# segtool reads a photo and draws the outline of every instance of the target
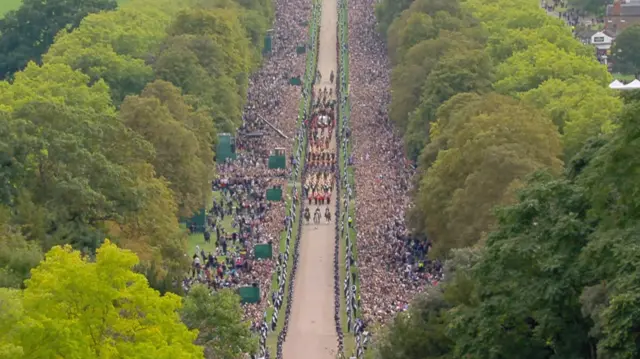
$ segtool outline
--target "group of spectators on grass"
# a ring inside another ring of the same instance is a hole
[[[291,150],[295,135],[301,91],[300,87],[290,85],[289,78],[303,76],[305,68],[305,56],[296,53],[296,46],[306,43],[308,31],[306,23],[311,13],[311,0],[275,0],[276,18],[274,26],[272,52],[265,55],[261,69],[251,76],[242,126],[238,130],[236,139],[237,159],[217,166],[217,178],[213,185],[216,196],[207,220],[205,238],[215,243],[216,251],[210,254],[196,248],[199,253],[192,253],[194,268],[199,265],[201,274],[193,276],[184,283],[186,289],[195,281],[204,281],[212,287],[234,287],[256,285],[260,287],[261,299],[260,303],[244,305],[246,317],[257,327],[261,322],[270,297],[271,278],[276,268],[276,259],[254,259],[253,245],[260,243],[272,243],[274,255],[278,253],[280,235],[284,228],[285,214],[284,201],[266,201],[266,189],[280,186],[286,199],[287,178],[291,169],[268,169],[268,155],[276,148]],[[287,138],[282,136],[265,123],[266,121],[281,131]],[[222,275],[217,284],[207,278],[215,278]],[[228,228],[228,216],[232,216],[231,228]]]
[[[376,19],[374,13],[375,0],[349,0],[350,101],[352,105],[350,121],[351,140],[353,144],[352,161],[355,169],[356,207],[355,223],[357,231],[358,266],[360,274],[360,304],[365,322],[383,322],[391,318],[397,312],[405,310],[415,294],[427,285],[434,285],[441,278],[442,268],[441,263],[425,258],[430,246],[427,240],[412,239],[405,223],[405,212],[410,204],[409,189],[414,167],[406,160],[401,139],[395,135],[387,114],[387,109],[390,99],[390,65],[383,40],[376,30]]]
[[[575,28],[580,25],[587,24],[593,25],[604,22],[604,19],[598,19],[587,16],[590,15],[573,7],[565,0],[542,0],[541,7],[551,14],[565,21],[570,26]]]

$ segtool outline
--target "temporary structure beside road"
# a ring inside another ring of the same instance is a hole
[[[640,81],[637,79],[630,83],[625,85],[623,89],[627,90],[628,89],[640,89]]]
[[[621,82],[617,80],[613,81],[609,86],[609,88],[616,90],[631,90],[640,89],[640,80],[636,79],[626,85]]]
[[[618,80],[614,80],[609,86],[609,88],[614,89],[622,89],[625,85],[621,82]]]

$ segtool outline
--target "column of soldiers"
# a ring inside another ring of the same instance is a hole
[[[336,123],[334,110],[335,106],[335,100],[331,99],[332,93],[331,88],[329,91],[325,88],[314,93],[316,101],[314,104],[310,122],[308,124],[308,128],[310,132],[309,141],[309,154],[307,162],[308,167],[326,171],[334,172],[337,161],[335,151],[330,151],[329,148],[330,143]]]
[[[309,147],[306,165],[307,169],[307,176],[303,185],[303,192],[308,200],[309,206],[314,205],[318,206],[330,204],[331,196],[335,183],[334,173],[336,168],[338,159],[335,151],[330,148],[331,141],[336,124],[335,114],[334,110],[336,101],[332,98],[334,90],[325,88],[321,90],[314,90],[313,107],[310,119],[307,123]],[[314,215],[314,223],[319,223],[320,208],[316,208]],[[331,218],[330,209],[326,208],[324,215],[328,223]],[[311,214],[306,206],[304,216],[309,224]]]
[[[330,172],[317,172],[315,173],[311,173],[306,179],[303,188],[307,196],[310,205],[319,205],[330,204],[331,193],[333,190],[335,183],[335,178]]]

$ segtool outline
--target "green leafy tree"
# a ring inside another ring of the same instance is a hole
[[[46,250],[57,244],[71,244],[80,249],[94,251],[108,232],[120,244],[139,253],[144,265],[157,264],[155,274],[163,278],[169,273],[181,272],[189,263],[184,257],[186,242],[176,218],[177,209],[167,183],[157,178],[150,163],[153,159],[154,147],[140,136],[127,128],[116,115],[110,99],[108,87],[100,80],[89,87],[89,77],[62,64],[38,66],[34,64],[17,74],[13,84],[1,83],[0,105],[8,112],[0,123],[0,155],[9,165],[0,171],[8,181],[5,192],[4,204],[15,209],[12,220],[29,240],[36,240]]]
[[[27,105],[13,115],[14,132],[19,133],[13,146],[19,148],[23,157],[18,160],[21,171],[18,183],[32,194],[31,200],[47,209],[47,236],[38,239],[46,243],[45,248],[61,243],[75,243],[79,249],[86,246],[94,250],[99,243],[100,231],[96,225],[103,221],[118,218],[127,211],[136,211],[144,207],[135,184],[138,175],[126,161],[134,162],[136,158],[119,157],[122,153],[145,152],[145,147],[106,152],[105,148],[116,147],[118,142],[130,139],[133,143],[141,141],[133,134],[128,132],[115,116],[97,114],[84,110],[70,108],[63,105],[40,102]]]
[[[571,80],[581,76],[589,77],[602,86],[610,84],[611,77],[606,68],[597,62],[595,58],[565,52],[552,43],[543,42],[515,54],[497,67],[497,80],[494,85],[496,91],[506,94],[518,92],[524,92],[536,88],[549,79]]]
[[[0,208],[0,287],[7,288],[21,288],[25,279],[29,278],[29,271],[39,263],[43,257],[41,249],[37,242],[28,242],[22,235],[19,230],[10,224],[11,216],[8,210]]]
[[[209,69],[214,66],[220,66],[223,72],[237,81],[240,90],[245,89],[247,73],[251,66],[251,54],[249,46],[250,42],[238,16],[238,12],[231,9],[219,9],[213,10],[194,9],[182,11],[178,14],[168,31],[171,36],[186,35],[195,35],[210,36],[216,44],[220,45],[222,62],[217,64],[209,62]]]
[[[493,67],[487,54],[480,50],[471,50],[463,52],[452,49],[443,56],[426,79],[420,103],[415,111],[410,114],[408,129],[405,135],[405,141],[407,152],[412,159],[417,159],[427,141],[431,123],[436,121],[436,114],[438,107],[454,96],[459,93],[472,92],[485,93],[490,90],[493,77]]]
[[[188,216],[199,210],[208,199],[210,191],[210,183],[213,165],[213,153],[211,149],[212,137],[211,130],[207,135],[206,128],[206,122],[212,122],[205,117],[204,121],[185,103],[179,90],[169,83],[162,81],[156,81],[146,87],[141,96],[127,97],[121,107],[120,117],[126,125],[154,145],[155,155],[152,163],[158,175],[166,178],[179,206],[179,215]],[[191,121],[200,121],[195,124]]]
[[[590,207],[583,188],[564,180],[557,180],[548,174],[541,173],[534,177],[527,187],[519,192],[518,204],[499,210],[498,215],[499,227],[489,235],[482,258],[472,271],[479,302],[476,307],[460,306],[453,315],[451,336],[456,338],[457,356],[464,357],[498,358],[516,356],[520,358],[586,358],[593,357],[595,347],[589,337],[590,321],[582,315],[580,296],[585,282],[580,263],[580,254],[587,244],[587,238],[594,228],[587,220],[587,214]]]
[[[438,120],[438,131],[431,137],[438,143],[445,143],[447,148],[440,150],[434,163],[429,167],[420,184],[416,209],[421,213],[415,226],[424,229],[434,244],[433,255],[445,255],[450,248],[459,248],[475,244],[493,226],[494,218],[491,212],[493,207],[513,200],[514,190],[520,186],[525,176],[538,169],[549,168],[558,172],[562,164],[559,158],[561,149],[558,134],[551,122],[541,113],[507,97],[490,94],[467,103],[461,110],[464,119]]]
[[[7,359],[22,358],[24,355],[24,351],[21,345],[12,341],[13,337],[16,335],[16,331],[20,320],[23,316],[23,310],[21,302],[21,291],[14,289],[0,288],[0,359]]]
[[[49,358],[53,355],[100,358],[115,356],[131,358],[203,358],[203,349],[193,344],[198,331],[190,331],[180,320],[178,313],[181,307],[181,298],[170,293],[163,296],[149,287],[145,277],[131,270],[138,262],[137,256],[129,251],[119,249],[107,240],[97,252],[95,263],[68,247],[54,247],[46,256],[46,260],[32,271],[32,277],[27,282],[21,301],[23,312],[13,310],[19,318],[14,330],[5,335],[16,348],[22,348],[24,354],[15,358]]]
[[[460,33],[442,30],[437,38],[423,41],[411,47],[405,55],[402,62],[393,68],[391,79],[392,93],[392,100],[390,106],[390,117],[403,132],[407,130],[409,116],[418,106],[423,93],[423,88],[427,77],[442,58],[450,52],[480,49],[482,44]]]
[[[207,111],[216,129],[221,132],[234,132],[241,122],[242,110],[248,85],[248,74],[258,63],[259,58],[257,45],[252,46],[250,39],[256,40],[265,29],[256,16],[249,16],[246,10],[226,1],[212,1],[203,1],[203,8],[196,8],[179,12],[169,30],[170,36],[161,48],[154,65],[154,70],[159,78],[168,81],[181,88],[185,94],[189,95],[189,103],[197,109]]]
[[[251,42],[252,56],[252,70],[260,63],[264,44],[264,37],[269,26],[273,22],[274,16],[274,11],[273,2],[266,0],[253,1],[249,0],[242,0],[238,1],[232,0],[195,0],[198,6],[204,9],[210,10],[219,9],[226,9],[236,12],[245,31]]]
[[[258,348],[257,338],[252,335],[248,322],[243,321],[243,310],[240,304],[240,297],[228,288],[212,294],[206,286],[194,286],[184,300],[184,305],[181,311],[182,319],[189,328],[198,330],[199,334],[197,342],[205,347],[205,354],[206,358],[235,359],[239,358],[246,353],[255,353]]]
[[[382,359],[430,359],[443,358],[452,351],[454,341],[447,337],[446,330],[447,322],[444,314],[453,306],[445,300],[443,292],[438,288],[430,288],[412,303],[409,310],[396,316],[391,325],[381,337],[376,345],[377,355]]]
[[[526,102],[544,110],[556,125],[562,136],[565,154],[565,158],[571,158],[586,144],[587,140],[602,133],[610,133],[614,128],[614,121],[622,107],[622,101],[608,88],[586,77],[579,77],[565,81],[554,79],[548,80],[538,87],[523,94],[522,99]]]
[[[167,39],[166,45],[161,51],[154,66],[154,70],[158,77],[181,88],[188,97],[189,103],[197,109],[206,111],[213,120],[213,125],[220,132],[233,132],[240,124],[244,99],[238,90],[238,83],[226,71],[224,67],[224,54],[221,46],[212,37],[204,35],[179,35]]]
[[[378,3],[375,10],[376,16],[378,20],[378,30],[383,34],[387,34],[388,29],[396,17],[400,15],[403,11],[409,7],[414,0],[403,0],[399,1],[389,0],[383,0]]]
[[[611,51],[613,56],[613,61],[615,70],[621,72],[634,74],[636,78],[640,78],[640,45],[637,40],[640,35],[640,25],[636,24],[627,28],[616,37]]]
[[[397,63],[401,61],[407,50],[421,41],[435,38],[438,34],[431,18],[428,14],[407,10],[392,23],[388,31],[387,40],[392,62]]]
[[[107,10],[112,10],[116,8],[117,4],[115,0],[89,0],[85,1],[63,0],[24,0],[18,10],[11,11],[0,19],[0,78],[4,78],[24,68],[30,60],[39,62],[42,56],[53,42],[56,35],[59,31],[69,31],[77,27],[83,18],[89,14]]]
[[[588,275],[591,283],[601,283],[601,299],[588,301],[595,310],[591,310],[591,315],[596,325],[593,335],[598,341],[598,356],[613,358],[630,358],[638,355],[634,333],[639,321],[637,295],[637,274],[633,266],[640,253],[635,247],[636,235],[640,227],[636,218],[640,208],[640,204],[633,194],[638,189],[636,169],[637,160],[633,154],[637,149],[636,138],[639,132],[638,125],[640,102],[634,101],[626,105],[619,119],[620,127],[609,140],[595,152],[588,166],[583,172],[580,179],[590,190],[588,195],[594,207],[591,213],[599,227],[591,239],[581,258],[585,267],[590,269]]]

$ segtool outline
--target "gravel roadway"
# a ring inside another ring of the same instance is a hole
[[[335,235],[335,222],[326,223],[323,215],[321,224],[316,226],[312,223],[303,225],[300,247],[300,254],[295,283],[292,312],[286,341],[283,348],[284,359],[335,359],[337,354],[337,339],[334,320],[334,283],[333,262]],[[337,51],[336,47],[337,37],[337,0],[323,0],[318,57],[318,69],[321,74],[321,81],[315,88],[332,88],[335,94],[335,86],[329,81],[332,70],[337,76]],[[332,220],[336,220],[334,211],[336,198],[334,190],[329,207],[332,213]],[[336,140],[334,135],[330,145],[331,151],[336,151]],[[311,205],[310,210],[312,214],[317,206]],[[320,206],[323,214],[326,206]]]

